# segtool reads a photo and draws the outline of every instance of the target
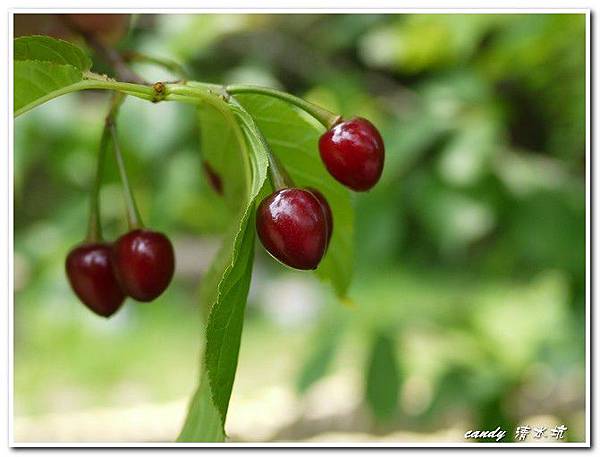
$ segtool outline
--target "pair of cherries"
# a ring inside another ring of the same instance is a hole
[[[316,269],[327,249],[333,231],[333,221],[331,209],[325,197],[316,189],[284,188],[276,191],[262,201],[257,210],[256,228],[260,239],[266,250],[279,261],[290,267],[302,270]],[[367,191],[377,183],[382,173],[385,153],[383,140],[377,129],[365,118],[354,118],[348,121],[338,123],[321,136],[319,142],[320,156],[330,174],[339,182],[355,191]]]
[[[71,287],[78,297],[90,310],[103,317],[109,317],[118,310],[127,296],[143,302],[153,301],[167,288],[173,276],[175,263],[173,246],[167,236],[161,233],[144,229],[135,229],[122,236],[113,244],[102,242],[91,242],[85,243],[71,250],[66,259],[66,271]]]

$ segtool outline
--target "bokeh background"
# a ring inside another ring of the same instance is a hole
[[[194,80],[254,83],[284,89],[344,114],[368,117],[380,128],[386,143],[386,166],[382,180],[370,193],[356,195],[356,273],[350,295],[355,305],[341,303],[313,275],[282,268],[258,247],[227,431],[233,441],[461,441],[466,430],[504,428],[512,441],[517,426],[567,426],[566,440],[585,441],[585,15],[407,15],[202,15],[110,16],[82,19],[109,45],[182,62]],[[64,272],[65,253],[84,237],[97,147],[108,100],[106,93],[84,93],[59,98],[15,120],[14,192],[15,210],[14,408],[16,441],[166,441],[175,439],[196,381],[202,345],[202,314],[198,307],[198,287],[218,247],[226,213],[203,174],[193,109],[173,103],[151,104],[131,98],[123,107],[119,121],[125,159],[146,224],[173,237],[178,267],[172,287],[152,304],[129,302],[109,321],[87,312],[70,290]],[[105,232],[112,239],[125,230],[124,209],[115,167],[110,163],[101,195]],[[46,33],[82,42],[54,15],[15,15],[15,35]],[[178,77],[148,64],[131,63],[148,80],[172,80]],[[111,73],[101,60],[95,59],[95,71]]]

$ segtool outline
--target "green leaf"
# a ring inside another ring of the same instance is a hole
[[[42,102],[56,97],[64,93],[71,92],[68,88],[82,81],[83,77],[81,71],[70,65],[60,65],[48,62],[36,61],[17,61],[14,65],[14,111],[16,115],[28,110],[28,105],[36,105]]]
[[[203,159],[207,161],[215,172],[222,178],[223,188],[223,197],[227,206],[235,213],[239,212],[241,207],[244,202],[242,196],[246,185],[246,180],[244,176],[245,170],[243,162],[239,157],[240,146],[236,136],[221,113],[211,106],[202,105],[198,109],[198,117],[200,128],[200,147]],[[237,157],[237,160],[232,160],[232,157]]]
[[[68,42],[47,36],[36,35],[32,36],[19,37],[14,40],[14,61],[33,61],[46,62],[61,65],[69,65],[83,72],[90,70],[92,62],[87,54],[80,48]]]
[[[221,442],[225,440],[223,424],[223,420],[211,396],[211,392],[207,372],[202,369],[200,377],[199,386],[194,394],[190,403],[188,414],[182,429],[176,441],[185,442]]]
[[[214,126],[220,116],[229,129],[237,130],[244,142],[240,144],[231,143],[228,149],[220,152],[228,154],[227,160],[236,164],[245,171],[241,174],[243,186],[239,189],[238,200],[240,204],[239,213],[229,235],[225,237],[222,247],[208,275],[204,278],[202,295],[203,307],[210,309],[206,331],[206,342],[199,386],[191,402],[186,420],[178,441],[223,441],[225,437],[225,421],[236,370],[246,301],[251,279],[255,240],[255,201],[265,182],[268,162],[267,155],[258,138],[260,134],[252,120],[244,111],[232,105],[230,113],[204,111],[200,116],[201,121],[211,119]],[[221,169],[229,173],[223,177],[226,184],[230,174],[238,175],[240,171],[232,167]],[[226,129],[220,133],[225,136]]]
[[[400,382],[400,373],[396,356],[396,350],[394,340],[389,336],[383,333],[379,333],[375,338],[369,357],[366,378],[366,399],[376,418],[380,420],[385,420],[390,419],[397,409],[398,394]]]
[[[91,61],[84,51],[67,42],[44,36],[30,36],[14,39],[14,111],[16,116],[33,107],[58,96],[75,90],[75,85],[84,79],[84,73],[91,68]]]
[[[337,294],[343,298],[346,294],[353,274],[354,251],[353,247],[354,227],[354,212],[350,192],[331,177],[322,163],[318,151],[318,140],[323,128],[307,115],[288,103],[265,95],[242,94],[235,96],[252,116],[273,152],[283,164],[295,183],[300,187],[310,186],[316,188],[324,194],[332,209],[334,224],[333,234],[328,251],[317,270],[317,274],[323,279],[331,282]]]
[[[212,305],[208,320],[206,332],[206,341],[199,385],[190,405],[188,415],[178,439],[184,442],[201,442],[224,441],[225,437],[224,425],[236,369],[246,301],[251,277],[255,235],[254,224],[249,221],[249,211],[240,223],[240,231],[236,237],[230,259],[230,263],[223,272],[217,287],[212,288],[215,292],[216,300]],[[220,259],[226,258],[231,240],[227,238],[219,255]],[[219,276],[213,273],[212,278]],[[218,259],[217,264],[223,264]]]
[[[217,302],[213,305],[207,325],[207,338],[204,362],[207,370],[213,399],[224,421],[227,411],[236,369],[245,307],[251,277],[254,252],[255,231],[253,218],[248,213],[241,223],[242,230],[236,239],[235,258],[219,285]]]

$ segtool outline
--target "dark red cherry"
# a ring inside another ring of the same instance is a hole
[[[109,317],[117,311],[123,302],[125,297],[114,274],[111,263],[111,246],[106,243],[91,243],[81,245],[71,250],[66,259],[66,271],[71,287],[80,300],[91,310],[100,316]]]
[[[328,229],[325,215],[320,202],[314,194],[307,190],[295,188],[286,188],[275,192],[262,201],[257,211],[256,227],[260,240],[267,251],[279,261],[293,268],[304,270],[316,269],[325,252],[327,243]]]
[[[319,142],[320,155],[327,169],[336,180],[356,191],[366,191],[373,187],[379,179],[382,173],[384,162],[384,146],[383,139],[374,125],[364,118],[357,117],[336,125],[321,136]]]
[[[151,301],[158,297],[168,286],[173,276],[175,263],[173,246],[168,238],[161,233],[143,229],[136,229],[120,237],[113,246],[112,259],[115,273],[123,291],[129,296],[139,301]]]
[[[204,172],[211,186],[216,193],[223,196],[223,186],[221,177],[207,161],[202,162]]]
[[[332,212],[330,206],[328,202],[322,193],[316,189],[311,187],[306,188],[317,198],[325,215],[328,229],[327,234],[327,246],[331,239],[332,234],[333,230],[333,219]]]

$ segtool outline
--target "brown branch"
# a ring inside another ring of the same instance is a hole
[[[96,34],[83,30],[79,27],[65,15],[60,15],[60,17],[67,27],[68,27],[74,32],[82,36],[86,42],[94,51],[97,54],[114,70],[117,77],[120,81],[141,84],[148,84],[144,79],[131,70],[119,52],[112,48],[108,47],[98,38]]]

